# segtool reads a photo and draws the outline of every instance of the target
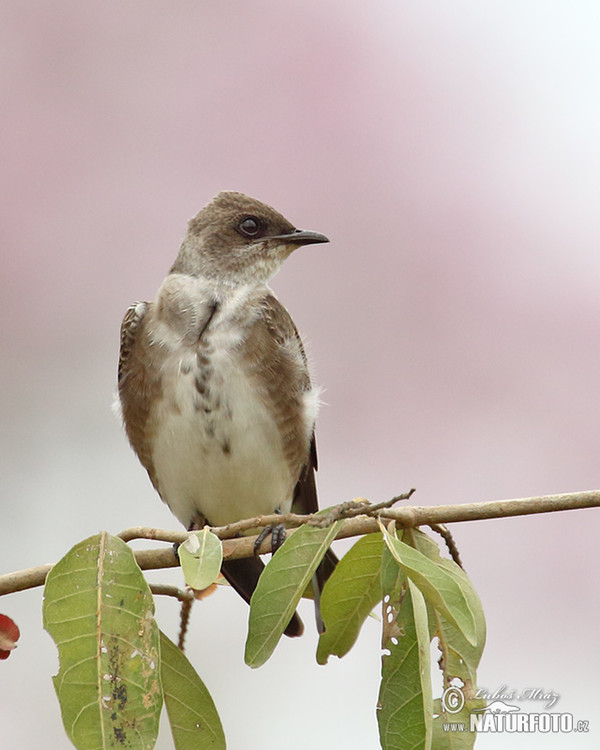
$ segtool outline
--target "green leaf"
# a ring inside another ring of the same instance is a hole
[[[182,651],[161,632],[161,674],[165,703],[176,750],[225,750],[226,746],[222,725],[213,701],[206,687]]]
[[[341,521],[337,521],[329,527],[321,528],[305,524],[297,529],[274,554],[261,575],[250,602],[249,630],[246,643],[245,660],[250,667],[257,667],[265,663],[272,653],[291,618],[302,595],[322,559],[338,531]]]
[[[432,608],[430,623],[432,627],[432,636],[438,637],[438,645],[442,655],[442,660],[445,683],[447,684],[455,678],[460,678],[467,685],[476,685],[476,674],[485,643],[486,631],[484,614],[482,610],[474,607],[472,602],[469,603],[474,614],[476,631],[476,645],[474,646],[467,640],[462,632],[440,612]]]
[[[381,582],[381,559],[384,547],[383,539],[381,533],[373,533],[360,538],[339,562],[325,586],[321,598],[321,612],[327,630],[320,637],[317,650],[317,662],[324,665],[332,654],[342,658],[353,646],[364,622],[374,607],[382,599]]]
[[[437,637],[442,657],[445,684],[447,685],[455,678],[460,678],[466,686],[467,694],[470,686],[476,686],[476,673],[482,654],[486,638],[486,624],[482,604],[467,574],[453,561],[441,557],[436,543],[427,535],[416,529],[410,530],[411,541],[417,549],[446,570],[448,574],[454,576],[466,599],[470,610],[473,614],[475,625],[475,635],[476,645],[472,645],[458,628],[439,611],[428,605],[429,611],[430,633],[432,637]]]
[[[160,650],[158,630],[154,617],[154,603],[147,583],[129,547],[120,539],[103,532],[77,544],[55,565],[48,575],[44,591],[43,622],[59,649],[60,670],[53,679],[66,731],[73,744],[80,750],[104,750],[108,748],[151,750],[155,745],[162,702],[162,693],[159,674]]]
[[[470,714],[476,704],[471,705],[467,701],[460,710],[455,713],[445,713],[440,706],[440,701],[436,700],[434,704],[435,717],[433,721],[433,735],[432,750],[472,750],[478,733],[470,731]]]
[[[380,739],[383,750],[428,750],[431,745],[432,719],[433,704],[431,690],[430,642],[425,601],[419,589],[396,566],[396,578],[390,582],[390,573],[393,569],[384,559],[391,556],[386,548],[382,568],[383,600],[383,629],[382,646],[386,652],[382,658],[382,678],[379,696],[377,715]]]
[[[471,610],[468,598],[463,590],[462,581],[448,571],[446,567],[434,561],[422,553],[391,535],[384,526],[380,524],[389,550],[406,574],[421,591],[427,600],[463,633],[468,642],[473,646],[477,646],[477,629],[474,614]]]
[[[221,568],[223,553],[221,540],[206,526],[202,530],[192,534],[178,547],[178,553],[185,582],[191,589],[202,590],[207,588],[218,578]]]

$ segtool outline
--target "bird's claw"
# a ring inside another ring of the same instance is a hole
[[[270,526],[265,527],[256,538],[254,545],[254,555],[258,557],[261,544],[271,535],[271,552],[274,554],[283,544],[286,538],[286,529],[284,524],[275,524]]]

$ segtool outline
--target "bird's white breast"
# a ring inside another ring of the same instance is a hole
[[[278,427],[269,410],[246,375],[240,351],[244,329],[232,324],[249,290],[239,289],[222,302],[202,336],[202,346],[187,332],[186,339],[159,328],[157,344],[170,350],[162,366],[162,396],[152,416],[156,429],[152,458],[160,494],[183,524],[189,525],[198,514],[204,515],[212,525],[221,525],[250,516],[273,512],[276,508],[289,509],[297,477],[292,476],[284,455]],[[202,315],[193,310],[190,319],[202,319]]]

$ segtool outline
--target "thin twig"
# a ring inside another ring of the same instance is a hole
[[[182,530],[169,530],[157,529],[153,527],[147,527],[139,526],[126,529],[120,532],[117,536],[127,543],[136,539],[140,539],[153,540],[178,544],[183,543],[189,535],[189,532]]]
[[[150,589],[154,595],[164,595],[176,598],[181,602],[180,619],[180,625],[177,645],[180,650],[184,652],[184,644],[189,624],[192,606],[195,600],[195,596],[194,591],[188,588],[182,588],[169,584],[156,584],[150,584]]]
[[[367,515],[370,509],[370,504],[368,500],[360,498],[351,501],[347,501],[332,507],[318,515],[316,514],[311,514],[310,518],[306,521],[307,525],[323,528],[328,527],[338,520],[342,518],[352,517],[352,515]]]
[[[449,553],[453,561],[464,570],[464,567],[462,563],[457,545],[449,529],[443,524],[430,524],[430,528],[444,539]]]
[[[306,523],[312,525],[322,527],[330,525],[341,518],[350,518],[359,515],[371,515],[382,509],[389,508],[396,503],[403,500],[409,499],[416,490],[412,490],[378,504],[371,504],[366,498],[357,498],[332,507],[329,512],[321,515],[311,514],[298,514],[294,513],[261,515],[245,519],[219,527],[211,527],[211,531],[222,539],[234,538],[250,529],[264,528],[273,525],[283,525],[289,528],[295,528]],[[174,543],[181,543],[186,540],[190,532],[158,529],[153,527],[145,527],[139,526],[123,530],[118,535],[121,539],[127,542],[137,539],[155,540]]]
[[[378,512],[389,508],[398,502],[409,499],[416,490],[413,488],[407,492],[386,501],[376,504],[372,504],[364,498],[360,498],[334,506],[328,512],[321,515],[312,515],[306,524],[321,527],[329,526],[339,519],[353,518],[361,515],[374,516],[378,514]]]
[[[178,640],[178,647],[183,653],[184,649],[185,640],[190,620],[192,606],[195,598],[192,596],[191,600],[182,601],[180,615],[180,626]]]
[[[192,590],[185,588],[181,588],[177,586],[169,584],[160,584],[154,583],[149,585],[153,595],[162,595],[174,597],[181,602],[192,601],[195,599],[194,594]]]
[[[389,500],[374,504],[369,504],[367,510],[367,515],[372,515],[379,514],[379,511],[387,510],[399,502],[410,499],[417,489],[411,488],[410,490],[400,495],[394,497]],[[357,511],[349,511],[344,517],[350,518],[361,514]]]

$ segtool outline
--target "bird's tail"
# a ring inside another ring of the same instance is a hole
[[[315,606],[315,616],[318,634],[325,633],[325,626],[321,614],[320,602],[321,598],[321,593],[326,582],[333,572],[339,560],[331,548],[329,548],[312,578],[313,595]]]
[[[221,572],[226,579],[239,595],[249,603],[265,565],[259,557],[248,558],[223,561]],[[293,637],[301,636],[304,631],[304,626],[302,620],[295,611],[284,632],[286,636]]]

